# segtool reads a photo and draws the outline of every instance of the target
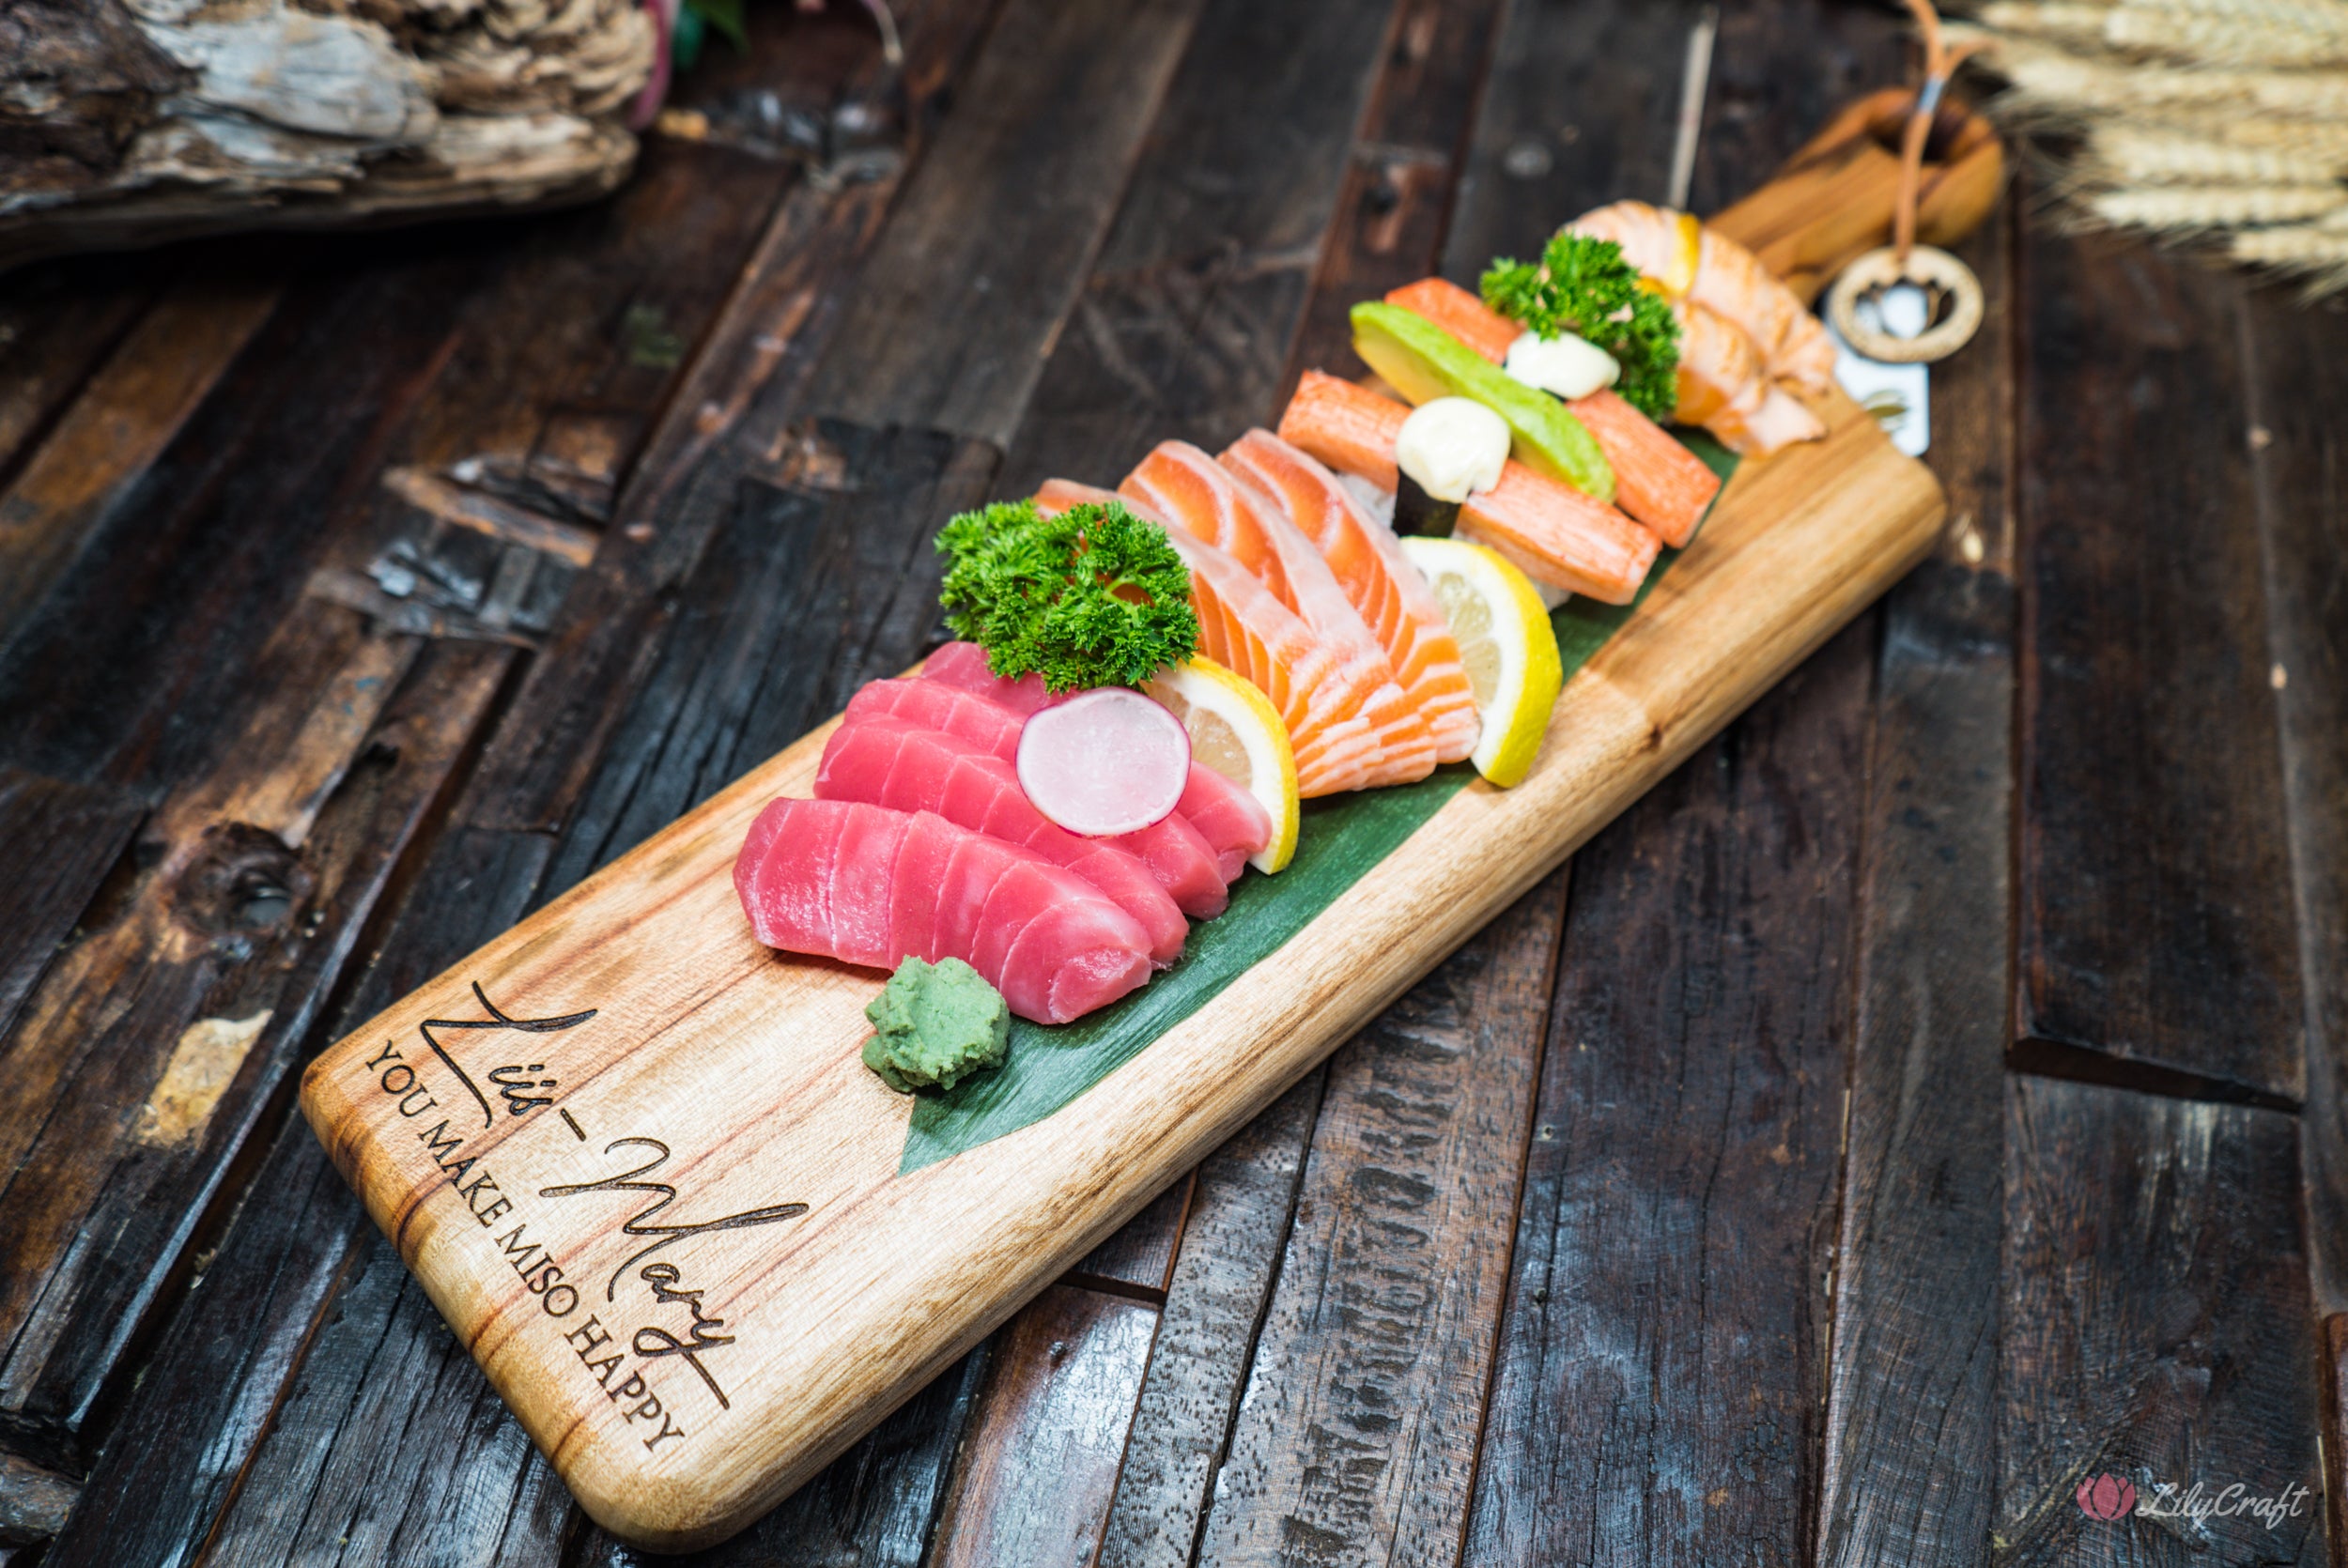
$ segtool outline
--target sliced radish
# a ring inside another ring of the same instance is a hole
[[[1047,819],[1072,833],[1098,837],[1135,832],[1162,821],[1174,810],[1188,782],[1190,742],[1185,727],[1165,707],[1134,690],[1103,686],[1040,708],[1025,721],[1018,743],[1016,770],[1027,797]]]

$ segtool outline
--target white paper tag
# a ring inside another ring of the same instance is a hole
[[[1929,375],[1925,363],[1892,363],[1867,359],[1853,351],[1828,318],[1825,324],[1837,350],[1836,379],[1848,393],[1877,418],[1898,450],[1908,456],[1922,456],[1929,448]],[[1887,324],[1893,332],[1910,336],[1923,327],[1922,291],[1906,286],[1890,292],[1884,300],[1890,315],[1917,316],[1914,322],[1897,318]],[[1858,307],[1863,316],[1876,314],[1875,301],[1862,300]]]

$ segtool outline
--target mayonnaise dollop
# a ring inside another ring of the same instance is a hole
[[[1432,498],[1450,502],[1465,501],[1472,493],[1491,488],[1499,482],[1510,450],[1510,429],[1498,413],[1469,397],[1449,396],[1433,399],[1415,409],[1405,421],[1396,441],[1395,456],[1398,468]]]
[[[1515,380],[1570,400],[1614,385],[1620,376],[1620,364],[1609,354],[1570,332],[1550,340],[1527,331],[1512,343],[1506,356],[1505,370]]]

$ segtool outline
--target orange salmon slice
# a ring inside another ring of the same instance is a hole
[[[1440,606],[1389,528],[1371,515],[1325,466],[1269,432],[1252,430],[1220,455],[1220,463],[1255,485],[1285,520],[1316,547],[1358,615],[1383,647],[1403,694],[1434,736],[1436,758],[1444,763],[1466,760],[1481,730],[1472,689],[1458,644]]]
[[[1368,783],[1381,786],[1422,779],[1437,765],[1438,744],[1426,719],[1403,691],[1387,653],[1312,542],[1285,516],[1276,501],[1192,444],[1168,440],[1156,447],[1120,485],[1120,495],[1145,505],[1236,561],[1305,625],[1334,658],[1328,681],[1339,715],[1359,714],[1379,739],[1379,757],[1370,764]]]
[[[1379,737],[1357,708],[1344,709],[1333,653],[1298,617],[1230,555],[1189,533],[1143,501],[1057,478],[1043,484],[1034,500],[1047,516],[1084,503],[1120,503],[1159,524],[1191,570],[1193,605],[1200,625],[1200,653],[1242,675],[1268,697],[1288,729],[1298,771],[1300,795],[1311,797],[1364,788],[1380,753]]]
[[[1496,545],[1539,582],[1614,604],[1630,604],[1661,550],[1661,538],[1614,508],[1512,461],[1505,466],[1501,483],[1461,503],[1460,519],[1484,542]],[[1393,447],[1409,411],[1403,405],[1337,377],[1308,370],[1282,417],[1279,437],[1339,471],[1356,474],[1391,492],[1399,483]]]

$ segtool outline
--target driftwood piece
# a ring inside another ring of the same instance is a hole
[[[422,216],[555,205],[604,194],[628,172],[638,145],[621,113],[652,74],[656,49],[655,19],[632,0],[0,0],[0,267],[51,254],[146,244],[183,236],[251,227],[345,226]]]

